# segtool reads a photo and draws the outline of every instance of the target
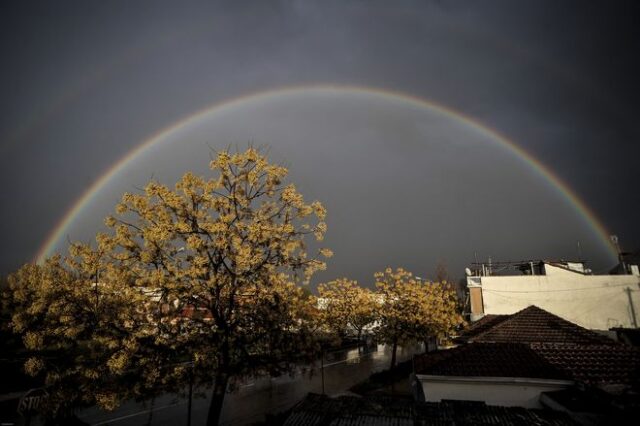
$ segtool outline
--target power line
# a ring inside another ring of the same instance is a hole
[[[634,284],[625,283],[625,284],[612,285],[606,286],[590,287],[570,289],[545,290],[528,291],[522,290],[523,291],[513,290],[503,290],[489,289],[483,288],[483,291],[507,293],[542,293],[557,292],[576,291],[581,290],[604,289],[610,288],[625,287],[629,286]]]

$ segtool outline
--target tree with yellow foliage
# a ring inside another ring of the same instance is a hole
[[[392,347],[391,369],[395,366],[398,345],[416,342],[423,342],[430,336],[441,338],[449,336],[463,321],[462,317],[458,311],[455,294],[448,285],[440,283],[430,283],[422,282],[414,277],[412,273],[400,268],[394,270],[388,268],[383,272],[375,273],[376,286],[381,302],[378,307],[378,318],[380,322],[377,332],[380,339]]]
[[[349,330],[355,331],[359,341],[365,327],[375,321],[375,303],[373,293],[368,289],[363,288],[358,285],[357,281],[345,278],[341,278],[318,286],[318,292],[321,303],[320,316],[322,321],[327,327],[330,330],[342,339],[348,334]]]
[[[24,345],[30,356],[23,366],[29,375],[42,378],[49,395],[44,411],[50,419],[64,424],[75,407],[81,404],[99,404],[110,409],[115,405],[114,394],[123,399],[140,393],[140,384],[132,385],[133,377],[125,368],[136,354],[138,342],[135,337],[146,321],[138,307],[144,296],[126,284],[130,281],[127,272],[105,262],[105,255],[84,245],[76,244],[71,247],[72,256],[63,261],[59,256],[54,256],[41,265],[28,264],[9,276],[9,290],[5,299],[7,310],[11,312],[11,329],[21,335]]]
[[[243,152],[219,152],[210,165],[214,175],[207,179],[187,172],[172,189],[157,182],[149,183],[142,194],[125,194],[116,209],[117,215],[106,219],[106,223],[115,233],[98,235],[99,249],[109,253],[114,263],[134,276],[135,287],[151,289],[159,298],[158,308],[152,312],[155,342],[192,360],[197,383],[214,385],[207,424],[217,424],[228,385],[236,378],[246,375],[262,373],[278,374],[291,368],[300,357],[314,355],[306,331],[312,299],[305,297],[297,282],[307,282],[315,272],[326,268],[323,259],[332,255],[329,249],[319,249],[317,255],[308,256],[305,238],[309,235],[322,242],[326,229],[324,208],[318,200],[308,204],[293,184],[283,184],[288,171],[282,166],[270,164],[260,151],[250,148]]]
[[[97,250],[75,243],[65,265],[57,255],[42,265],[27,265],[11,277],[12,329],[23,336],[26,346],[37,354],[52,350],[67,357],[54,363],[42,356],[33,356],[25,365],[28,372],[45,374],[54,403],[96,403],[104,408],[113,409],[126,398],[183,386],[191,374],[197,386],[213,388],[207,424],[218,424],[225,393],[237,378],[255,374],[278,374],[290,370],[300,359],[313,359],[317,350],[309,327],[316,327],[314,298],[304,294],[297,282],[307,282],[316,271],[326,268],[323,259],[332,255],[329,249],[319,249],[317,254],[307,254],[306,237],[322,242],[326,229],[324,207],[318,202],[306,203],[293,184],[284,185],[288,169],[269,163],[261,152],[251,147],[244,152],[219,152],[210,164],[213,175],[207,179],[187,172],[172,189],[152,180],[140,194],[124,194],[115,214],[104,221],[114,231],[97,235]]]

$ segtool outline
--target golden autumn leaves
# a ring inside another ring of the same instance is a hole
[[[392,358],[391,365],[395,365],[396,351],[398,344],[425,340],[429,337],[445,338],[453,334],[456,328],[464,322],[457,308],[457,299],[454,290],[446,283],[425,283],[415,277],[409,272],[401,268],[394,270],[388,268],[383,272],[375,273],[376,287],[382,299],[379,318],[380,324],[379,337],[385,342],[392,345]]]
[[[367,326],[379,340],[392,346],[392,367],[395,361],[395,355],[398,344],[421,342],[429,337],[446,338],[454,333],[456,328],[462,324],[463,320],[457,309],[457,299],[454,290],[446,283],[426,283],[416,278],[409,272],[401,268],[394,270],[388,268],[383,272],[374,273],[376,291],[359,287],[356,281],[343,278],[319,286],[318,290],[321,303],[320,318],[327,328],[340,337],[344,337],[350,329],[356,332],[358,339]]]
[[[250,275],[259,269],[274,272],[278,266],[284,265],[301,270],[306,281],[317,271],[325,268],[326,264],[320,259],[331,256],[331,250],[322,248],[316,257],[308,258],[303,236],[312,233],[318,241],[322,241],[327,228],[324,222],[326,211],[318,200],[308,204],[292,183],[282,187],[282,180],[287,176],[287,168],[270,164],[257,150],[250,148],[246,152],[231,154],[221,151],[209,166],[219,174],[207,180],[187,172],[173,189],[155,182],[148,183],[143,194],[125,194],[116,209],[121,218],[108,217],[105,223],[116,231],[111,237],[99,235],[99,243],[109,251],[118,246],[127,248],[127,256],[132,253],[145,263],[156,261],[160,252],[175,255],[181,249],[195,253],[192,271],[186,271],[183,266],[171,270],[171,274],[196,276],[208,273],[212,252],[229,268],[226,272],[237,276]],[[126,217],[133,217],[137,222],[128,222]],[[315,216],[315,223],[311,223],[310,216]]]
[[[8,278],[11,291],[9,301],[12,314],[11,325],[14,332],[22,335],[25,347],[31,356],[25,362],[25,371],[32,376],[42,374],[49,389],[48,410],[54,412],[64,410],[80,403],[94,403],[98,395],[118,395],[113,389],[117,384],[112,380],[104,380],[120,370],[117,361],[125,358],[132,352],[127,348],[133,340],[132,336],[142,328],[144,317],[138,314],[136,302],[143,300],[139,292],[124,285],[118,270],[103,263],[103,258],[95,251],[81,245],[73,245],[70,251],[75,254],[63,261],[59,256],[54,256],[41,265],[26,265]],[[107,281],[100,281],[97,271],[102,271]]]
[[[328,330],[341,338],[345,337],[350,330],[354,330],[359,338],[366,327],[372,324],[376,318],[377,305],[374,293],[368,289],[359,287],[357,281],[342,278],[325,284],[320,284],[318,288],[319,298],[319,316],[322,323]]]
[[[382,300],[381,321],[389,331],[385,333],[391,336],[387,340],[397,339],[402,342],[419,340],[425,336],[444,338],[451,335],[462,322],[462,318],[457,309],[457,298],[454,290],[446,283],[426,283],[416,278],[409,272],[401,268],[394,270],[388,268],[383,272],[375,273],[376,285]]]
[[[30,374],[43,374],[52,395],[50,411],[59,412],[67,404],[96,403],[109,410],[125,399],[182,386],[187,375],[183,362],[192,363],[196,384],[214,384],[209,423],[216,424],[227,384],[242,375],[285,371],[302,358],[310,359],[314,352],[308,330],[315,326],[313,299],[305,296],[295,281],[308,281],[316,271],[324,269],[331,250],[323,248],[308,254],[305,237],[322,241],[326,230],[324,206],[318,201],[307,203],[293,184],[283,184],[288,169],[271,163],[257,150],[250,148],[241,153],[220,152],[210,164],[213,176],[206,178],[187,173],[171,188],[158,182],[150,182],[141,193],[123,195],[114,215],[104,220],[111,232],[97,234],[95,248],[85,244],[72,244],[67,258],[55,256],[42,265],[27,265],[11,277],[9,305],[13,311],[12,325],[33,355],[24,366]]]
[[[23,335],[25,346],[35,354],[24,366],[31,375],[44,372],[47,385],[56,390],[52,411],[67,402],[97,403],[105,408],[114,408],[121,400],[173,385],[179,388],[188,375],[183,362],[191,363],[198,384],[214,385],[209,424],[216,424],[227,384],[244,375],[286,371],[302,359],[312,360],[317,350],[312,335],[321,325],[341,334],[348,326],[359,334],[374,321],[380,336],[391,344],[419,339],[425,333],[447,335],[460,321],[451,291],[443,286],[418,283],[409,273],[400,269],[376,274],[376,293],[359,287],[353,280],[341,279],[319,286],[319,294],[326,302],[324,309],[317,309],[315,297],[306,297],[296,281],[308,282],[315,273],[326,268],[325,259],[333,255],[328,247],[309,254],[305,238],[322,241],[327,230],[325,209],[319,201],[307,202],[293,184],[284,184],[288,169],[269,163],[261,152],[251,147],[244,152],[219,152],[210,164],[213,175],[207,179],[188,172],[171,188],[158,182],[150,182],[140,194],[124,194],[113,215],[104,220],[111,232],[96,235],[97,247],[73,243],[66,258],[55,256],[41,265],[27,265],[10,277],[13,331]],[[64,360],[36,355],[46,350],[64,354]]]

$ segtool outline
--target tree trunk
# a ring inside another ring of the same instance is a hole
[[[395,367],[396,363],[396,356],[398,343],[397,339],[393,339],[392,353],[390,369],[392,369]]]
[[[156,396],[152,397],[150,406],[149,410],[149,414],[147,419],[146,426],[151,426],[152,424],[153,415],[155,404],[155,397]]]
[[[219,422],[228,383],[229,379],[229,375],[224,372],[219,372],[216,376],[207,419],[207,426],[217,426]]]

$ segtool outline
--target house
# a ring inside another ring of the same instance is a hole
[[[437,402],[449,400],[478,401],[491,405],[500,406],[532,408],[544,408],[539,400],[540,393],[568,389],[576,383],[567,372],[555,367],[527,345],[515,343],[475,343],[414,358],[414,371],[417,387],[417,399],[432,402]]]
[[[531,306],[511,315],[488,315],[473,324],[455,340],[461,345],[450,350],[421,355],[414,358],[414,380],[417,398],[427,401],[460,400],[481,401],[491,405],[537,408],[548,406],[554,395],[564,395],[574,389],[589,389],[612,396],[637,395],[640,390],[640,350],[587,329],[535,306]]]
[[[640,274],[636,265],[631,265],[624,270],[624,274],[593,275],[583,262],[551,261],[525,261],[478,264],[473,271],[467,267],[467,286],[469,294],[470,319],[473,323],[487,315],[511,315],[531,305],[535,305],[585,328],[596,330],[608,330],[615,327],[637,328],[640,323]]]

